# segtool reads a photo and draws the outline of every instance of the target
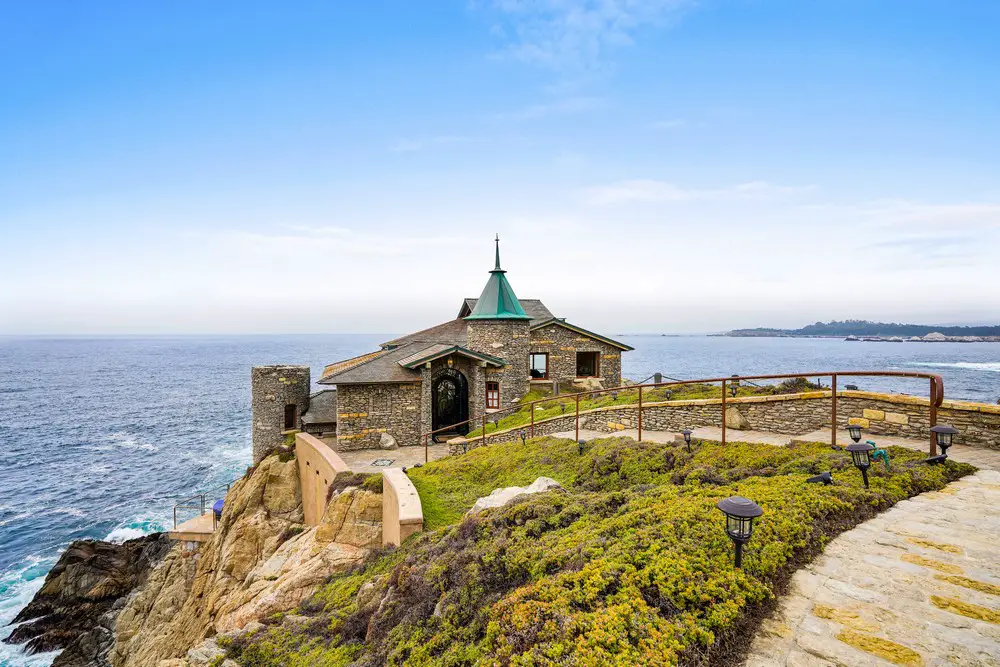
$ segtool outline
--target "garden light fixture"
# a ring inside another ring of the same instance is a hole
[[[522,442],[523,447],[526,443],[526,439],[527,435],[526,431],[522,429],[522,430],[519,431],[519,436]]]
[[[617,391],[613,391],[609,393],[613,401],[617,400],[618,396],[618,392]]]
[[[682,433],[684,441],[686,444],[688,452],[691,452],[691,443],[692,431],[689,429],[684,429]]]
[[[936,444],[941,450],[943,456],[947,459],[947,451],[953,443],[953,436],[959,433],[957,429],[950,425],[946,424],[939,424],[929,429],[935,434]]]
[[[584,448],[585,443],[585,439],[580,439],[577,441],[578,447],[578,454],[582,456]]]
[[[734,374],[732,377],[733,378],[730,384],[730,392],[732,397],[735,398],[737,395],[739,387],[739,376]]]
[[[735,568],[742,568],[742,553],[743,545],[749,541],[753,530],[753,520],[763,514],[763,510],[754,502],[746,498],[738,496],[734,496],[719,501],[716,506],[726,515],[726,533],[735,544]]]
[[[856,443],[860,442],[862,429],[860,425],[854,424],[849,424],[847,428],[850,438]]]
[[[861,472],[863,477],[865,488],[869,488],[868,471],[871,465],[871,454],[874,449],[873,445],[867,443],[855,443],[847,446],[846,450],[851,453],[852,459],[854,464]]]
[[[825,485],[830,485],[833,483],[832,472],[828,471],[814,476],[807,479],[806,482],[811,483],[821,483]]]

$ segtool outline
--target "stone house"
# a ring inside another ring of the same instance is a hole
[[[556,317],[540,300],[517,298],[501,267],[497,242],[495,266],[479,298],[465,298],[454,320],[382,343],[379,350],[326,366],[318,383],[337,387],[311,396],[300,423],[304,429],[320,431],[335,428],[337,449],[350,450],[378,447],[384,433],[392,436],[399,445],[423,445],[423,434],[454,425],[439,437],[466,433],[483,415],[513,409],[534,384],[546,385],[585,378],[606,388],[621,385],[621,353],[634,348]],[[283,413],[287,424],[294,407]],[[255,453],[257,448],[257,424],[255,415]],[[282,402],[272,389],[268,396]],[[301,403],[301,396],[288,405]],[[276,405],[270,412],[281,412]]]

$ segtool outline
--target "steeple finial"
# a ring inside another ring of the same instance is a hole
[[[499,254],[499,235],[497,234],[495,239],[496,247],[496,252],[495,271],[499,271],[501,270]]]

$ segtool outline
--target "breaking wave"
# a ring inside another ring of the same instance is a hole
[[[936,368],[953,368],[989,372],[1000,372],[1000,362],[909,362],[904,365],[910,366]]]

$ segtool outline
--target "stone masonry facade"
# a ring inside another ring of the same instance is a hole
[[[557,324],[551,324],[530,332],[530,353],[548,353],[548,381],[557,380],[562,381],[575,379],[577,375],[577,352],[597,352],[599,356],[599,377],[604,387],[609,388],[621,385],[621,349],[598,340],[580,334]]]
[[[283,365],[252,367],[251,376],[252,429],[252,441],[253,459],[255,463],[263,459],[269,451],[283,444],[286,406],[295,405],[295,413],[292,428],[299,429],[301,416],[308,410],[311,382],[309,366]]]
[[[500,385],[500,408],[508,408],[529,391],[529,373],[530,325],[528,320],[517,320],[498,319],[469,321],[467,346],[470,350],[502,358],[507,361],[507,365],[502,368],[487,367],[484,382],[497,381]],[[482,393],[485,397],[485,383]]]
[[[838,424],[842,429],[852,422],[861,425],[868,434],[929,439],[929,401],[918,397],[851,391],[838,392]],[[799,435],[830,426],[831,406],[830,392],[817,391],[798,394],[760,397],[743,397],[727,401],[727,407],[736,408],[746,419],[751,430]],[[953,424],[961,432],[954,438],[957,444],[1000,450],[1000,406],[946,400],[938,410],[938,423]],[[676,431],[704,426],[722,426],[721,401],[716,399],[651,403],[643,406],[643,428],[656,431]],[[579,427],[611,433],[638,427],[638,406],[614,406],[581,412]],[[495,442],[517,441],[526,426],[472,439],[466,444],[451,447],[452,454]],[[534,436],[574,430],[575,413],[535,422]],[[737,442],[739,430],[731,430],[731,439]]]
[[[344,385],[338,388],[337,449],[343,451],[377,448],[383,433],[389,433],[401,444],[418,444],[421,432],[421,383],[370,384]]]

